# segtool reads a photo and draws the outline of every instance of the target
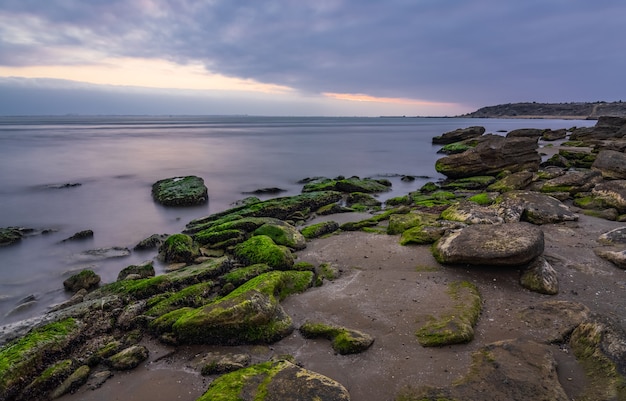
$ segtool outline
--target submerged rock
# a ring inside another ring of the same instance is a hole
[[[23,229],[16,227],[8,227],[4,228],[0,228],[0,246],[10,245],[19,242],[23,237]]]
[[[79,273],[71,276],[62,283],[66,291],[77,292],[82,289],[89,290],[95,287],[99,284],[101,280],[100,276],[96,274],[93,270],[85,269]]]
[[[155,201],[166,206],[190,206],[203,204],[208,202],[208,191],[202,178],[195,176],[188,176],[184,177],[177,177],[160,180],[153,184],[152,189],[152,195]]]

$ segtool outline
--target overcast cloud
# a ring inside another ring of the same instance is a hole
[[[131,57],[167,60],[182,64],[200,62],[212,73],[290,87],[301,96],[319,96],[325,93],[363,94],[374,97],[401,98],[460,104],[469,110],[492,104],[522,101],[546,101],[551,102],[619,100],[624,96],[626,61],[626,43],[623,32],[626,3],[622,0],[474,0],[314,0],[233,1],[155,0],[0,0],[0,67],[95,64],[106,58]]]

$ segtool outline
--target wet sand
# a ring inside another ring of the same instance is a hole
[[[250,353],[253,363],[267,360],[273,356],[291,353],[302,366],[338,381],[347,388],[353,401],[392,400],[404,387],[425,385],[448,386],[468,372],[472,352],[491,342],[515,338],[542,339],[543,331],[529,328],[519,318],[520,310],[547,300],[565,300],[583,303],[593,311],[614,318],[626,329],[626,299],[623,295],[626,285],[626,272],[599,258],[593,252],[599,235],[624,224],[581,215],[579,221],[543,226],[546,244],[544,255],[557,271],[560,285],[559,295],[551,296],[530,292],[519,285],[519,270],[507,268],[443,267],[434,260],[428,246],[399,246],[397,236],[357,232],[348,232],[310,242],[305,250],[297,252],[298,260],[315,263],[330,262],[344,272],[340,278],[286,299],[281,305],[292,318],[296,328],[308,320],[333,323],[368,333],[376,339],[373,346],[364,353],[353,355],[336,355],[327,340],[306,340],[297,331],[280,342],[267,346],[214,347],[202,346],[172,348],[147,339],[151,355],[145,364],[128,373],[117,373],[95,391],[84,385],[76,394],[61,397],[63,401],[130,400],[196,400],[215,376],[202,377],[194,367],[193,358],[210,351],[229,353]],[[445,313],[451,306],[447,291],[449,283],[464,280],[475,283],[484,299],[483,311],[476,327],[475,339],[468,344],[425,349],[418,343],[415,333],[427,316]],[[575,399],[585,382],[584,374],[567,348],[553,345],[553,353],[558,363],[559,378],[569,397]]]

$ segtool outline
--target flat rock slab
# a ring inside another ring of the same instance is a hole
[[[544,252],[544,235],[541,229],[529,223],[518,222],[497,225],[479,224],[469,226],[457,231],[450,232],[435,243],[433,251],[435,257],[441,264],[460,264],[498,266],[520,266],[528,264]]]

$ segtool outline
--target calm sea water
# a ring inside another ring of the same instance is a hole
[[[188,221],[227,209],[233,202],[245,197],[244,193],[269,186],[286,190],[281,196],[299,194],[302,186],[296,182],[306,177],[329,176],[389,177],[394,188],[380,199],[405,194],[442,177],[433,170],[438,148],[431,144],[432,137],[454,129],[474,125],[486,126],[487,132],[531,127],[552,129],[594,125],[594,121],[415,118],[343,118],[124,116],[112,117],[0,117],[0,227],[15,226],[54,230],[49,234],[29,236],[16,245],[0,248],[0,324],[23,319],[45,311],[50,305],[68,299],[61,282],[70,275],[87,267],[96,271],[106,283],[114,281],[122,267],[156,257],[154,252],[133,252],[130,256],[103,260],[82,255],[84,251],[114,246],[130,248],[153,233],[179,233]],[[188,208],[167,208],[154,203],[151,197],[151,186],[156,180],[183,175],[197,175],[204,178],[210,198],[208,205]],[[93,239],[77,242],[60,242],[79,231],[87,229],[95,231]],[[426,176],[411,183],[400,182],[400,175]],[[14,308],[27,302],[18,312]]]

